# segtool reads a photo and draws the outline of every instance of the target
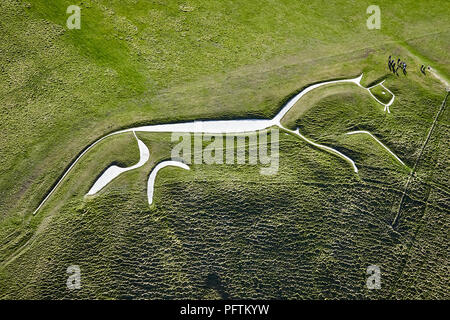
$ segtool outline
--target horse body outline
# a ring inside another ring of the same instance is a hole
[[[394,102],[395,95],[391,92],[383,85],[383,81],[367,88],[360,84],[363,74],[358,77],[338,80],[333,80],[321,82],[308,86],[288,101],[272,119],[215,120],[196,121],[167,124],[161,124],[142,126],[119,130],[106,135],[100,138],[86,148],[72,163],[65,171],[61,177],[35,210],[32,215],[37,213],[58,187],[67,175],[84,155],[96,145],[105,139],[114,135],[132,132],[137,140],[140,152],[140,160],[136,165],[126,168],[111,166],[99,177],[90,189],[87,195],[93,195],[105,187],[114,179],[124,172],[138,168],[144,165],[149,159],[149,153],[148,149],[142,141],[136,136],[136,132],[176,132],[191,133],[214,134],[237,133],[257,132],[275,126],[281,129],[299,137],[308,143],[316,147],[336,155],[350,163],[355,173],[358,173],[358,169],[354,161],[349,157],[339,151],[327,146],[316,143],[307,138],[300,133],[298,128],[295,130],[290,130],[281,124],[281,120],[302,97],[309,92],[319,87],[332,84],[341,83],[353,83],[362,88],[368,90],[370,94],[376,101],[384,106],[384,111],[390,112],[389,106]],[[386,104],[377,99],[369,90],[378,85],[380,85],[392,95],[391,100]],[[158,169],[167,166],[175,166],[187,169],[185,163],[174,161],[166,161],[161,163]],[[153,184],[150,189],[150,176],[154,181],[156,173],[152,175],[154,168],[149,176],[148,189],[152,191],[148,195],[150,205],[152,203],[153,195]],[[144,156],[145,161],[141,160]]]

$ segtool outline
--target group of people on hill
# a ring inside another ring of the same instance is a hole
[[[395,63],[395,59],[391,59],[391,56],[389,56],[388,66],[391,71],[398,76],[398,69],[401,68],[402,68],[403,73],[406,77],[407,72],[406,67],[407,69],[407,65],[406,62],[402,61],[401,61],[400,57]]]
[[[406,62],[402,61],[401,61],[400,57],[396,62],[395,59],[391,59],[392,56],[389,56],[388,63],[389,70],[391,71],[398,76],[398,69],[401,68],[405,77],[407,74],[407,69],[406,71],[407,66]],[[425,65],[422,65],[420,69],[420,70],[425,76],[427,68],[429,71],[430,69],[430,67],[426,67]]]

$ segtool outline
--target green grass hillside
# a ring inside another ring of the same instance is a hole
[[[0,243],[0,298],[34,299],[45,298],[180,298],[381,299],[449,298],[448,258],[449,196],[448,182],[449,122],[445,87],[436,77],[419,73],[420,64],[431,65],[447,82],[450,77],[450,26],[448,19],[450,8],[446,1],[379,1],[382,23],[380,31],[366,29],[368,1],[316,1],[309,3],[295,0],[239,1],[144,1],[140,0],[40,1],[0,1]],[[175,122],[200,119],[231,119],[252,118],[271,119],[288,99],[303,88],[318,81],[354,77],[362,73],[365,87],[385,79],[384,85],[397,96],[389,114],[363,89],[349,85],[327,86],[308,93],[282,121],[290,129],[298,128],[306,137],[344,152],[354,159],[360,171],[355,175],[348,163],[289,134],[280,133],[280,170],[275,176],[262,176],[257,165],[193,165],[190,171],[174,168],[163,169],[157,177],[154,207],[147,206],[146,181],[153,165],[170,157],[170,134],[137,133],[151,151],[151,161],[141,168],[122,175],[94,197],[83,197],[100,174],[110,163],[126,166],[136,163],[139,157],[136,141],[130,133],[108,138],[87,153],[35,217],[31,214],[64,171],[84,148],[107,133],[137,125]],[[382,290],[368,290],[365,286],[367,265],[381,265]],[[69,291],[66,287],[68,265],[80,265],[82,272],[82,290]],[[77,3],[82,9],[80,30],[66,29],[66,7]],[[408,62],[408,76],[393,76],[386,65],[389,54]],[[404,168],[374,140],[362,135],[345,135],[351,130],[368,130],[406,163]]]

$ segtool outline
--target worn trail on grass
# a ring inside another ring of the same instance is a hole
[[[416,171],[417,166],[422,156],[424,150],[433,132],[439,117],[442,113],[445,108],[449,93],[448,91],[436,115],[432,124],[425,140],[420,150],[420,152],[415,162],[412,170],[405,185],[404,191],[403,191],[398,208],[397,213],[392,223],[392,226],[395,230],[398,225],[401,214],[401,210],[409,185],[413,178]]]

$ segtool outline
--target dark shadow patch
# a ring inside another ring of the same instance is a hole
[[[209,273],[206,279],[205,280],[205,287],[209,289],[214,289],[221,297],[221,299],[230,299],[230,296],[227,294],[225,289],[221,281],[219,276],[215,273]]]
[[[388,75],[383,75],[385,76],[382,76],[370,82],[367,86],[367,88],[372,87],[370,86],[374,86],[382,82],[382,81],[387,79],[388,77]]]

